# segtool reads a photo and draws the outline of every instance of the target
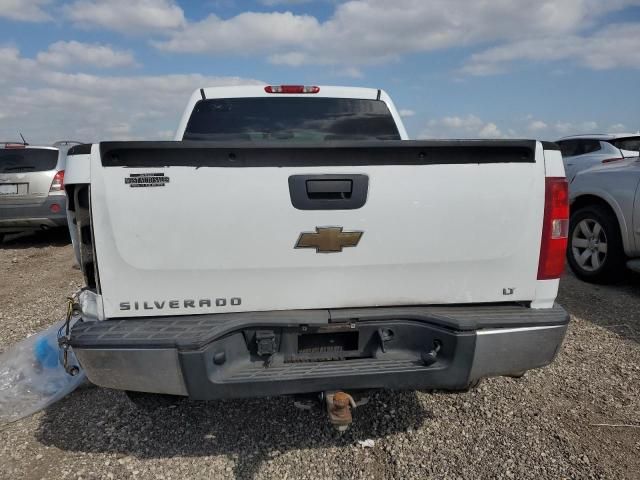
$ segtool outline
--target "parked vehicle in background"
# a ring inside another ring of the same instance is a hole
[[[575,274],[583,280],[599,283],[613,282],[620,278],[627,267],[640,273],[640,159],[627,159],[622,161],[610,163],[582,171],[575,176],[570,185],[571,214],[569,235],[568,262]]]
[[[623,160],[630,157],[638,157],[640,149],[640,134],[595,134],[593,135],[576,135],[563,138],[555,142],[560,146],[564,162],[567,177],[570,181],[577,173],[597,165]]]
[[[607,141],[622,150],[640,152],[640,132],[634,134],[615,134]]]
[[[50,146],[34,146],[24,143],[3,143],[0,147],[0,242],[7,233],[18,233],[28,231],[46,230],[67,225],[66,199],[64,189],[64,179],[66,152],[70,146],[80,142],[63,141]]]
[[[97,385],[116,389],[214,399],[323,392],[332,423],[350,419],[348,393],[375,388],[462,390],[489,376],[514,375],[549,364],[557,354],[567,327],[568,315],[555,301],[567,246],[568,194],[560,152],[556,144],[531,140],[409,141],[400,117],[387,93],[379,89],[306,86],[238,86],[198,89],[188,102],[174,142],[111,142],[75,147],[69,154],[67,192],[80,243],[80,263],[87,283],[79,298],[83,321],[74,325],[69,341],[89,379]]]

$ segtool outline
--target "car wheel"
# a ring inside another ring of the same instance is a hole
[[[5,235],[4,233],[0,233],[0,244],[2,244],[4,240]]]
[[[585,281],[596,283],[611,283],[619,280],[624,271],[626,258],[624,254],[620,232],[616,217],[607,208],[597,205],[582,208],[571,214],[567,255],[568,262],[576,276]]]

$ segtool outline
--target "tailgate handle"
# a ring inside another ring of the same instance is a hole
[[[306,186],[307,194],[310,199],[346,199],[351,197],[353,189],[353,184],[352,180],[306,180]]]
[[[368,176],[360,174],[346,175],[328,175],[294,175],[289,177],[289,188],[292,205],[296,208],[302,210],[344,210],[361,208],[366,202],[368,190]]]

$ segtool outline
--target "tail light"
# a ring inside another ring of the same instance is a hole
[[[600,163],[605,164],[609,163],[623,160],[625,158],[608,158],[610,159],[605,159]]]
[[[269,86],[263,87],[266,93],[293,94],[316,94],[320,92],[320,87],[316,86],[290,85],[282,85],[278,86]]]
[[[63,191],[64,187],[64,170],[61,170],[56,173],[54,177],[50,188],[50,192],[56,192]]]
[[[560,277],[564,269],[569,227],[569,206],[568,183],[565,177],[546,177],[545,188],[545,200],[542,238],[537,279],[542,280],[555,279]]]

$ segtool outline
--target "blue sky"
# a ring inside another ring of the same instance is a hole
[[[637,131],[640,127],[640,0],[499,0],[351,0],[342,2],[329,0],[215,0],[196,2],[165,0],[0,0],[0,139],[15,139],[19,130],[32,142],[47,142],[66,137],[95,142],[102,139],[167,138],[175,128],[188,95],[198,87],[251,82],[360,85],[385,88],[396,101],[412,137],[530,137],[554,139],[567,134],[612,131]]]

